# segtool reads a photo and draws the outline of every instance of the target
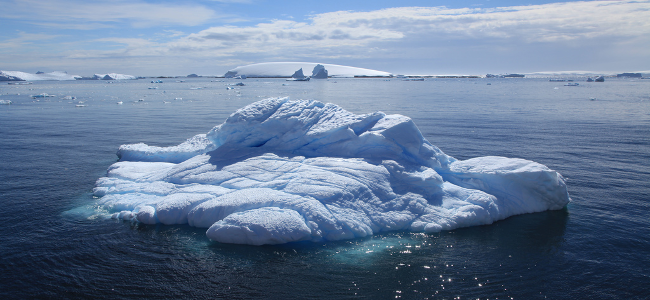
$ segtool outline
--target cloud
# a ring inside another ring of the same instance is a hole
[[[331,26],[322,26],[316,22],[309,23],[286,20],[275,20],[270,22],[247,27],[227,26],[214,27],[189,35],[170,44],[171,48],[185,51],[191,49],[196,50],[219,51],[220,55],[236,55],[244,53],[267,53],[280,54],[287,51],[313,51],[342,53],[357,47],[363,47],[373,42],[395,40],[403,38],[403,33],[389,29],[377,29],[366,26],[359,26],[351,27],[344,24],[331,24]]]
[[[20,48],[25,49],[30,46],[41,42],[45,40],[52,40],[61,37],[57,35],[25,33],[26,32],[18,31],[18,37],[10,39],[5,40],[0,43],[0,50],[15,50]]]
[[[425,35],[453,39],[516,39],[526,42],[549,42],[608,36],[635,36],[650,33],[650,4],[646,1],[590,1],[588,2],[573,2],[493,8],[473,8],[451,9],[443,7],[412,7],[392,8],[369,12],[335,12],[316,15],[313,19],[313,25],[328,27],[332,26],[354,28],[362,26],[376,30],[388,29],[400,32],[407,36]]]
[[[470,8],[452,9],[444,7],[412,7],[392,8],[366,12],[339,11],[314,15],[309,22],[297,22],[290,20],[276,20],[251,26],[218,26],[194,33],[168,44],[170,51],[209,51],[216,56],[240,55],[263,52],[270,56],[290,53],[299,54],[308,51],[324,56],[337,56],[344,55],[362,57],[370,55],[368,49],[375,47],[378,52],[382,49],[412,47],[437,48],[449,43],[463,45],[496,45],[500,44],[519,45],[542,43],[567,45],[605,38],[646,40],[650,33],[650,3],[646,1],[589,1],[492,8]]]
[[[70,26],[70,28],[77,29],[80,22],[92,24],[111,23],[119,23],[126,22],[137,28],[166,25],[195,26],[205,23],[218,16],[214,11],[204,6],[184,4],[180,5],[174,4],[155,4],[138,1],[113,0],[108,2],[82,1],[76,0],[52,0],[48,1],[32,0],[15,0],[4,5],[0,17],[5,18],[25,20],[36,20],[40,23],[57,22],[59,27]]]
[[[161,28],[159,34],[147,34],[147,38],[129,39],[106,38],[79,42],[80,48],[67,52],[67,59],[129,59],[157,58],[170,64],[182,63],[203,66],[206,60],[220,65],[267,61],[295,60],[310,60],[346,64],[372,60],[374,64],[365,67],[390,70],[389,65],[415,64],[425,66],[489,65],[493,67],[510,61],[519,65],[530,64],[535,61],[546,69],[561,61],[558,57],[571,57],[575,68],[593,67],[610,68],[623,64],[643,62],[647,64],[650,56],[650,1],[581,1],[546,4],[489,8],[477,7],[455,9],[444,7],[400,7],[369,11],[340,11],[311,15],[307,21],[300,22],[289,18],[272,20],[250,25],[232,25],[215,26],[188,34],[178,31],[165,31],[173,28]],[[162,24],[188,25],[203,23],[217,14],[200,6],[179,6],[118,1],[107,10],[103,4],[76,2],[80,8],[71,10],[56,8],[56,4],[36,5],[40,22],[76,22],[80,20],[89,24],[110,24],[114,22],[129,22],[135,26]],[[21,0],[26,9],[36,0]],[[51,16],[40,17],[51,9]],[[187,17],[194,12],[202,12],[195,16]],[[95,47],[83,47],[84,42]],[[150,10],[151,14],[138,12]],[[97,44],[108,45],[102,49]]]

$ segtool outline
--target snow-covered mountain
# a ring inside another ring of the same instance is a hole
[[[81,76],[75,75],[71,75],[66,72],[54,71],[56,72],[44,73],[40,72],[37,74],[28,73],[19,71],[0,71],[0,81],[26,81],[49,80],[76,80],[77,78],[81,78]]]
[[[56,71],[48,73],[39,72],[35,74],[18,71],[0,71],[0,81],[28,81],[51,80],[59,81],[64,80],[78,80],[82,79],[91,80],[133,80],[138,78],[134,76],[114,73],[102,74],[96,74],[90,77],[84,77],[77,75],[71,75],[66,72]]]

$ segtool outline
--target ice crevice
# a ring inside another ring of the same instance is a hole
[[[253,103],[238,110],[206,134],[198,134],[177,146],[155,147],[140,143],[120,146],[118,152],[119,161],[109,167],[106,176],[97,180],[94,190],[98,206],[111,212],[114,218],[149,224],[186,224],[207,229],[206,237],[219,242],[257,245],[307,241],[329,241],[361,237],[392,230],[431,232],[492,223],[517,214],[562,209],[570,200],[564,179],[560,174],[541,164],[522,159],[498,157],[481,157],[460,161],[447,155],[426,140],[410,117],[377,112],[358,116],[335,105],[311,100],[290,100],[286,98],[271,98]]]

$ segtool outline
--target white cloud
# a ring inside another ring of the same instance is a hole
[[[160,25],[170,25],[193,26],[202,24],[218,16],[213,10],[200,5],[154,4],[138,1],[132,1],[116,0],[99,2],[91,1],[67,0],[52,0],[48,1],[32,0],[15,0],[4,4],[0,16],[6,18],[37,21],[42,22],[56,22],[60,28],[68,25],[75,29],[82,22],[91,24],[106,23],[117,23],[126,22],[135,27],[148,27]]]
[[[337,25],[329,26],[321,26],[315,23],[306,23],[283,20],[278,20],[268,23],[263,23],[249,27],[241,27],[229,26],[213,27],[180,39],[170,45],[173,49],[184,50],[200,50],[219,51],[221,55],[232,55],[244,53],[272,53],[277,54],[287,51],[337,51],[334,49],[348,50],[352,47],[363,47],[373,42],[399,39],[403,37],[402,33],[388,29],[376,29],[365,26],[359,26],[355,28]]]
[[[456,39],[470,39],[493,38],[503,39],[512,38],[528,42],[568,40],[601,36],[636,36],[650,33],[650,3],[646,1],[591,1],[587,2],[572,2],[497,8],[476,8],[450,9],[443,7],[413,7],[393,8],[369,12],[334,12],[317,15],[312,19],[315,26],[346,26],[350,28],[364,26],[375,29],[392,29],[408,35],[418,35],[423,34]]]
[[[37,44],[45,40],[50,40],[55,39],[59,37],[58,35],[26,33],[19,30],[18,37],[10,39],[5,40],[0,43],[0,50],[14,50],[22,48],[23,49],[32,45]]]
[[[414,7],[392,8],[367,12],[352,12],[342,11],[314,15],[309,23],[287,20],[276,20],[247,27],[229,26],[213,27],[184,37],[166,45],[171,52],[203,52],[216,57],[264,53],[269,57],[287,54],[301,55],[308,52],[322,56],[333,57],[345,56],[362,58],[382,52],[389,53],[391,48],[418,47],[431,48],[443,46],[451,41],[472,43],[476,46],[483,42],[516,44],[547,43],[569,44],[601,38],[634,39],[647,40],[650,35],[650,3],[646,1],[590,1],[496,8],[473,8],[451,9],[443,7]],[[368,51],[374,46],[377,52]]]

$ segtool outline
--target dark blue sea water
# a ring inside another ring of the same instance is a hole
[[[423,82],[374,79],[335,79],[288,83],[279,79],[246,79],[246,86],[226,91],[226,85],[237,81],[214,82],[203,78],[153,84],[146,80],[108,83],[104,81],[36,82],[31,85],[0,85],[0,99],[13,100],[13,105],[0,105],[0,298],[94,298],[361,299],[477,299],[648,299],[650,295],[650,80],[607,79],[604,83],[581,83],[576,88],[541,79],[429,79]],[[432,234],[401,232],[385,233],[369,238],[329,243],[303,243],[261,247],[221,244],[207,240],[205,230],[184,226],[151,226],[88,216],[94,202],[91,192],[95,182],[117,158],[115,153],[120,144],[141,142],[161,146],[176,145],[223,122],[228,115],[244,105],[273,95],[333,102],[357,114],[380,110],[412,117],[427,139],[446,153],[460,159],[492,155],[523,158],[539,162],[559,171],[566,178],[572,202],[563,210],[517,216],[489,225]],[[42,93],[58,95],[37,101],[29,96]]]

